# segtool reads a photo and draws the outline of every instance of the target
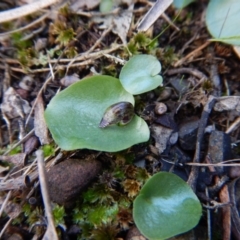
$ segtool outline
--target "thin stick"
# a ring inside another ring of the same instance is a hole
[[[230,228],[231,230],[231,207],[229,206],[224,207],[226,208],[222,208],[222,212],[223,216],[222,218],[223,234],[223,238],[221,239],[228,240],[229,240],[231,235]],[[221,201],[221,203],[227,204],[230,203],[230,198],[229,193],[228,186],[225,184],[221,189],[219,193],[219,197]],[[212,166],[209,167],[210,172],[215,172],[215,168]],[[215,178],[216,183],[219,183],[217,182],[221,181],[219,177],[217,175]],[[207,156],[205,159],[208,164],[210,161],[210,160]]]
[[[225,132],[227,134],[231,133],[232,132],[238,128],[239,128],[240,124],[240,117],[238,117],[227,129]]]
[[[195,166],[200,167],[214,166],[216,167],[225,166],[240,166],[240,163],[231,163],[227,164],[226,162],[226,164],[222,163],[217,163],[213,164],[209,163],[210,164],[206,163],[187,163],[183,165]]]
[[[177,67],[181,65],[185,62],[188,61],[186,60],[193,56],[198,52],[207,47],[211,42],[209,41],[205,43],[190,53],[186,56],[181,59],[174,64],[174,67]]]
[[[208,101],[204,107],[201,117],[198,130],[197,137],[196,148],[193,161],[195,163],[199,163],[200,161],[200,156],[201,146],[204,134],[204,131],[207,124],[208,118],[214,105],[216,101],[216,98],[213,96],[209,96],[209,97]],[[194,166],[193,166],[190,174],[188,179],[188,183],[193,190],[194,192],[196,189],[196,183],[198,175],[199,169],[198,167]]]
[[[43,201],[45,209],[45,214],[47,218],[48,222],[47,229],[43,237],[43,239],[47,240],[48,239],[54,240],[58,240],[58,237],[56,231],[53,217],[52,212],[50,199],[48,189],[46,177],[46,173],[44,160],[43,151],[41,150],[37,150],[36,152],[36,156],[38,161],[38,165],[39,179],[41,190]]]
[[[87,54],[87,51],[76,56],[75,61],[84,61],[87,59],[94,59],[100,57],[104,54],[108,54],[117,50],[125,46],[122,44],[118,44],[120,45],[113,44],[115,45],[111,48],[110,48],[103,50],[90,53]],[[68,59],[62,58],[63,59],[58,58],[60,59],[52,59],[48,62],[52,63],[50,64],[55,63],[68,63],[72,61],[72,59]],[[11,64],[20,64],[19,61],[15,60],[16,59],[6,58],[4,56],[4,61],[2,59],[2,62],[4,62]],[[60,68],[65,67],[61,65]],[[31,73],[33,72],[35,71],[31,71]],[[48,68],[47,68],[48,70],[50,69]],[[1,62],[1,58],[0,60]],[[56,67],[55,65],[54,67]]]
[[[0,33],[0,40],[6,38],[10,35],[17,32],[20,32],[27,29],[33,27],[31,26],[35,26],[38,23],[43,21],[43,20],[49,16],[50,12],[50,11],[40,17],[34,21],[33,21],[29,24],[23,27],[10,31],[2,33]]]
[[[7,228],[10,224],[13,219],[11,218],[10,218],[3,228],[0,234],[0,239],[2,239],[2,236]]]
[[[232,162],[239,161],[240,159],[230,159],[232,160],[227,160],[222,162],[216,163],[196,163],[192,162],[186,163],[182,164],[184,163],[177,163],[179,166],[183,166],[187,165],[189,166],[204,167],[213,166],[214,168],[214,166],[218,167],[223,166],[240,166],[240,163],[229,163],[227,162]],[[174,162],[172,162],[162,158],[162,160],[171,164],[175,165],[176,163]]]
[[[34,129],[32,130],[19,141],[15,144],[2,155],[4,156],[8,155],[11,151],[24,142],[30,138],[34,133]]]
[[[111,27],[110,28],[105,30],[102,34],[101,36],[89,50],[84,53],[84,55],[89,55],[102,41],[107,34],[112,30],[113,26]],[[75,59],[74,57],[68,65],[66,70],[66,74],[67,74],[69,69],[75,60]]]
[[[1,23],[13,20],[31,14],[40,10],[41,9],[45,8],[58,2],[60,2],[60,0],[41,0],[37,1],[34,1],[34,2],[17,8],[5,11],[0,12],[0,23]]]
[[[209,203],[207,202],[207,219],[208,233],[208,240],[212,240],[211,227],[211,213],[209,208],[208,207],[209,207]],[[206,197],[209,198],[209,192],[207,187],[206,186],[205,191]]]
[[[13,191],[9,191],[3,203],[2,204],[0,211],[0,218],[2,214],[4,209],[7,204],[9,199],[10,199],[12,192]]]
[[[168,76],[169,75],[180,74],[178,73],[182,74],[185,73],[190,74],[200,79],[204,78],[206,80],[208,79],[206,75],[200,71],[196,69],[192,68],[180,68],[176,69],[171,69],[167,71]]]

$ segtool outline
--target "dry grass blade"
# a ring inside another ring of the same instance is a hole
[[[43,237],[43,240],[57,240],[58,238],[55,228],[54,220],[53,217],[50,203],[50,199],[48,191],[46,176],[46,172],[45,168],[43,152],[42,150],[37,150],[36,153],[38,164],[39,179],[40,183],[41,191],[45,209],[45,213],[48,222],[47,229]]]

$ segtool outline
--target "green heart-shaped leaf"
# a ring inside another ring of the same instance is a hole
[[[174,174],[165,172],[161,172],[156,174],[144,185],[136,199],[134,200],[133,213],[134,220],[138,228],[144,236],[151,240],[159,240],[166,239],[189,230],[196,226],[201,216],[201,212],[202,210],[200,202],[188,184]]]
[[[150,91],[162,84],[162,78],[159,74],[161,70],[161,65],[157,58],[153,56],[149,55],[141,54],[143,55],[138,55],[134,56],[125,64],[120,73],[120,74],[119,78],[124,88],[129,92],[135,95]]]
[[[176,8],[180,9],[185,7],[191,3],[195,1],[196,0],[174,0],[174,2],[173,3]]]
[[[235,25],[240,22],[240,7],[239,0],[211,0],[208,5],[206,13],[206,24],[209,31],[214,38],[214,41],[219,41],[227,43],[236,45],[240,45],[240,28]]]
[[[107,107],[108,107],[117,102],[126,101],[130,102],[134,105],[134,97],[124,89],[118,79],[108,76],[94,76],[77,82],[61,92],[52,99],[45,112],[45,120],[55,141],[62,149],[69,150],[84,148],[92,149],[96,150],[113,152],[125,149],[135,144],[149,140],[149,129],[145,121],[136,115],[131,122],[124,126],[110,126],[104,129],[99,128],[99,124]]]

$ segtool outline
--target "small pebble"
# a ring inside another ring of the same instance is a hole
[[[96,160],[86,160],[72,159],[68,159],[58,164],[53,166],[47,173],[48,184],[49,188],[49,192],[51,200],[59,204],[59,205],[63,205],[67,207],[72,205],[75,201],[75,198],[79,196],[79,195],[91,182],[99,173],[101,169],[101,163]]]
[[[33,89],[34,81],[34,80],[31,76],[27,75],[26,76],[25,75],[19,84],[19,86],[22,90],[23,89],[27,91],[31,91]]]
[[[195,150],[197,138],[197,133],[199,125],[199,120],[197,119],[198,120],[193,120],[185,122],[179,126],[179,143],[183,150]]]
[[[159,115],[161,115],[167,112],[167,106],[163,103],[161,102],[157,102],[155,108],[155,113]]]
[[[46,48],[47,44],[47,38],[38,38],[34,45],[35,45],[35,50],[38,51],[42,50],[42,49]]]
[[[80,80],[78,75],[76,74],[72,74],[74,75],[68,75],[64,77],[60,80],[61,85],[65,87],[67,87],[76,82]]]
[[[228,170],[229,174],[229,177],[233,178],[237,178],[240,177],[240,166],[231,166],[231,168],[230,166]]]
[[[167,100],[172,94],[172,89],[168,87],[165,87],[164,89],[160,94],[157,100],[158,101]]]
[[[231,139],[229,135],[221,131],[218,131],[216,130],[212,132],[209,138],[208,151],[207,153],[210,158],[212,163],[218,163],[231,159],[232,152],[231,151]],[[223,166],[216,167],[215,165],[215,170],[219,173],[223,173],[225,169],[225,167]]]

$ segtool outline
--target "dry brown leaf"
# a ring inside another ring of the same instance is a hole
[[[5,172],[9,170],[9,166],[6,167],[0,166],[0,173],[1,173]]]
[[[18,117],[24,118],[25,115],[29,113],[31,109],[28,102],[22,99],[16,92],[12,87],[9,87],[7,91],[4,93],[3,102],[1,105],[1,109],[3,114],[5,115],[10,119]]]
[[[100,2],[100,0],[94,0],[88,1],[90,0],[71,0],[70,2],[70,6],[71,10],[77,13],[78,11],[82,11],[83,8],[92,9],[98,6]]]
[[[47,144],[49,144],[48,131],[46,123],[44,117],[44,105],[43,101],[42,96],[40,96],[36,104],[35,109],[34,126],[35,130],[35,134],[39,139],[42,145]]]
[[[8,202],[7,206],[4,209],[5,213],[10,217],[14,219],[14,218],[18,217],[21,212],[22,212],[22,208],[21,205],[13,202]]]
[[[127,44],[126,38],[129,30],[132,19],[133,11],[134,4],[131,4],[128,9],[127,9],[123,11],[118,14],[113,15],[115,14],[104,16],[105,17],[97,16],[93,17],[93,21],[99,24],[101,23],[100,27],[98,28],[103,29],[107,29],[112,28],[112,32],[118,35],[124,44]]]
[[[240,46],[233,46],[233,49],[238,58],[240,59]]]
[[[225,97],[219,98],[217,102],[214,107],[214,110],[216,111],[223,112],[221,111],[237,110],[235,111],[240,112],[240,96],[228,96],[230,97]]]
[[[130,26],[132,20],[133,10],[134,4],[133,4],[129,6],[128,10],[124,11],[117,16],[113,18],[113,20],[114,26],[112,31],[119,36],[123,43],[124,44],[126,45],[127,43],[126,39]]]
[[[4,161],[14,164],[16,166],[20,166],[20,167],[25,165],[26,161],[26,154],[24,153],[18,153],[20,154],[16,154],[8,156],[0,156],[0,160],[3,161]]]
[[[223,239],[230,239],[231,233],[231,206],[229,205],[222,208],[222,217],[223,235]],[[219,193],[219,197],[221,201],[221,203],[229,203],[230,201],[229,193],[227,184],[226,186],[225,184],[222,189],[221,189]]]
[[[173,131],[173,129],[167,128],[160,125],[154,124],[151,127],[152,134],[154,139],[155,139],[155,146],[158,150],[159,154],[160,154],[165,150],[170,137]]]

